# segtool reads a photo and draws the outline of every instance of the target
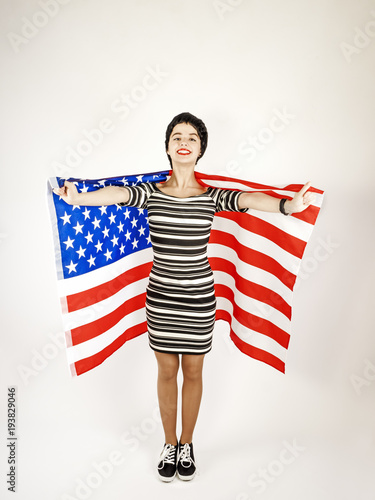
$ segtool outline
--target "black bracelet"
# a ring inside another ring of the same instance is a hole
[[[284,207],[285,203],[287,200],[288,199],[284,198],[280,200],[279,209],[282,214],[286,216],[291,215],[285,211]]]

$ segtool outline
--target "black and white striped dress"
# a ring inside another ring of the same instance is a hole
[[[185,354],[204,354],[211,350],[216,308],[213,274],[209,264],[206,251],[215,212],[222,211],[240,211],[238,207],[238,198],[241,192],[209,187],[205,193],[183,198],[176,197],[164,193],[153,183],[145,183],[125,188],[130,192],[129,201],[125,205],[148,209],[150,235],[153,251],[153,265],[150,273],[146,299],[146,313],[150,348],[158,352]]]

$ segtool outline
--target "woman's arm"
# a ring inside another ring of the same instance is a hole
[[[251,193],[243,192],[238,199],[238,205],[240,209],[247,208],[268,212],[279,212],[280,200],[271,196],[261,193]],[[315,198],[315,194],[311,192],[307,192],[311,185],[308,181],[299,192],[295,194],[294,199],[285,201],[284,210],[289,214],[301,212],[314,202]]]
[[[53,190],[54,193],[60,196],[67,203],[71,205],[100,206],[110,205],[120,203],[127,203],[129,199],[129,192],[126,188],[119,186],[106,186],[95,191],[78,193],[78,191],[74,183],[66,181],[63,187]]]

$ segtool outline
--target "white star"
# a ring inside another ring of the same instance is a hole
[[[86,193],[84,192],[88,192],[88,186],[84,185],[81,190],[81,192]]]
[[[139,215],[143,215],[144,209],[138,209]]]
[[[95,265],[95,261],[96,257],[94,257],[91,255],[90,254],[90,259],[87,260],[87,261],[90,265],[90,269],[92,265]]]
[[[125,233],[126,240],[127,242],[130,238],[131,234],[131,231],[130,233],[128,229],[126,235]]]
[[[87,207],[85,207],[85,212],[84,210],[83,214],[85,217],[85,221],[88,217],[90,219],[89,213],[90,215],[90,210],[87,209]]]
[[[88,231],[87,237],[86,235],[85,237],[87,241],[87,245],[89,242],[93,242],[92,238],[93,236],[93,234],[92,234]]]
[[[111,241],[113,244],[113,246],[118,245],[118,240],[119,238],[117,237],[115,235]]]
[[[64,222],[63,226],[64,225],[67,223],[70,223],[70,219],[71,215],[67,215],[66,210],[64,216],[60,217]]]
[[[112,259],[111,254],[112,254],[112,250],[111,253],[108,248],[107,251],[104,255],[105,255],[107,261],[110,259]]]
[[[100,212],[101,210],[101,215],[103,215],[103,213],[106,213],[107,207],[108,206],[103,206],[99,207]]]
[[[105,182],[106,182],[104,178],[103,180],[99,180],[98,183],[104,187],[105,186]]]
[[[146,239],[148,244],[151,244],[151,239],[150,234]]]
[[[79,258],[84,257],[85,257],[85,253],[86,249],[83,249],[81,245],[78,251],[75,252],[78,253],[79,257]]]
[[[139,248],[137,247],[138,243],[138,239],[137,241],[134,237],[134,241],[132,242],[133,248],[134,249],[135,248]]]
[[[130,212],[128,208],[127,208],[125,212],[124,211],[125,219],[126,219],[130,217]]]
[[[93,222],[92,220],[92,222],[94,225],[94,229],[98,228],[99,226],[100,228],[100,224],[101,220],[97,220],[96,216]]]
[[[73,205],[72,208],[72,210],[78,209],[81,207],[78,205]]]
[[[104,239],[106,237],[109,237],[109,229],[108,229],[105,227],[103,231],[102,231]]]
[[[75,242],[74,238],[72,241],[68,235],[68,239],[64,242],[62,243],[66,244],[66,250],[71,247],[72,248],[74,248],[73,245],[74,240]]]
[[[140,236],[143,236],[145,232],[145,227],[144,229],[142,225],[140,229],[138,229],[138,230],[140,234]]]
[[[95,246],[97,250],[97,252],[102,251],[103,242],[101,242],[98,240],[97,244]]]
[[[112,213],[109,217],[110,222],[111,224],[116,222],[115,221],[116,216]]]
[[[84,234],[83,233],[82,231],[83,225],[81,225],[77,222],[76,226],[73,227],[74,230],[75,228],[76,234],[76,236],[79,232],[80,233]]]
[[[119,247],[120,253],[121,254],[123,254],[125,251],[125,247],[122,243],[120,249]]]
[[[120,222],[118,226],[116,227],[119,229],[119,233],[121,233],[123,230],[124,225]]]
[[[136,220],[134,216],[133,219],[131,222],[133,228],[136,226],[138,221],[137,222],[137,218]]]
[[[79,263],[74,264],[71,260],[71,262],[68,266],[64,266],[67,267],[69,270],[69,275],[72,272],[76,272],[76,269],[75,269],[78,264]]]
[[[143,175],[140,175],[136,177],[138,182],[141,183],[142,181]]]
[[[124,177],[122,180],[122,181],[125,186],[128,185],[128,180]]]

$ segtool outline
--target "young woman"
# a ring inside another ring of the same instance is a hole
[[[150,232],[154,258],[147,289],[146,309],[149,343],[155,354],[158,365],[158,376],[157,389],[161,416],[165,437],[165,444],[159,459],[158,472],[160,479],[166,482],[172,481],[176,474],[183,480],[190,480],[194,477],[196,470],[192,441],[202,395],[202,372],[204,357],[211,349],[216,307],[213,276],[206,254],[206,249],[215,212],[224,210],[233,211],[245,211],[250,208],[270,212],[281,212],[285,215],[305,210],[314,201],[314,195],[307,192],[310,184],[306,184],[291,200],[279,200],[262,193],[250,193],[207,187],[198,182],[194,172],[195,166],[206,150],[208,137],[206,127],[202,121],[189,113],[182,113],[174,118],[167,128],[165,147],[172,169],[172,176],[163,184],[147,183],[130,187],[108,186],[93,192],[79,193],[74,184],[66,181],[63,187],[54,191],[68,203],[76,205],[109,205],[114,204],[134,206],[148,210]],[[177,375],[180,365],[183,373],[182,400],[182,430],[179,440],[176,433],[178,392]]]

